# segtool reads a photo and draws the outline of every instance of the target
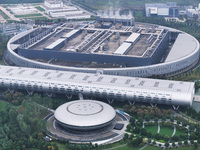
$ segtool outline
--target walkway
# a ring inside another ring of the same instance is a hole
[[[189,120],[194,123],[197,124],[199,124],[200,122],[200,121],[197,120],[190,117],[186,115],[181,112],[178,113],[174,111],[175,117],[177,117],[175,116],[181,117],[188,121]]]
[[[8,11],[5,9],[7,8],[5,8],[1,6],[0,5],[0,9],[12,20],[20,21],[20,19],[15,17],[15,16]]]
[[[160,125],[158,121],[158,129],[157,133],[161,132],[160,131]]]
[[[45,11],[40,11],[38,8],[37,11],[43,15],[45,17],[49,19],[53,19],[50,17],[46,14],[45,15]],[[47,10],[41,5],[36,5],[39,6],[45,10]],[[40,15],[40,17],[41,17],[41,16]]]
[[[142,150],[148,146],[148,144],[145,145],[145,146],[139,149],[140,150]]]
[[[176,131],[176,125],[174,125],[174,131],[171,137],[173,137],[175,135]]]

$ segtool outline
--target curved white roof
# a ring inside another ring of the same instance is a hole
[[[56,119],[60,122],[64,124],[71,125],[69,126],[85,127],[98,126],[107,123],[111,121],[115,118],[116,113],[114,109],[109,105],[105,103],[99,101],[93,100],[76,100],[78,101],[74,101],[66,103],[62,105],[57,108],[54,114]]]
[[[184,33],[180,33],[177,38],[174,44],[167,57],[165,62],[167,62],[174,61],[187,56],[197,49],[198,45],[199,45],[193,37],[188,34]]]

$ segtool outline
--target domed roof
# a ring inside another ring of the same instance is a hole
[[[115,118],[116,113],[114,109],[109,105],[103,102],[98,101],[94,100],[76,100],[78,101],[74,101],[66,103],[62,105],[57,108],[54,114],[56,119],[57,120],[62,123],[70,126],[83,127],[99,126],[103,124],[105,124],[111,121]]]

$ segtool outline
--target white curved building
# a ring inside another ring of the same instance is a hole
[[[116,115],[116,113],[114,109],[109,105],[105,103],[99,101],[93,100],[76,100],[78,101],[73,101],[66,103],[62,105],[57,108],[54,114],[57,123],[66,129],[79,130],[83,131],[88,130],[95,130],[109,125],[113,122]]]
[[[52,70],[31,68],[19,67],[4,66],[0,66],[0,87],[8,88],[10,90],[20,89],[25,90],[31,94],[35,91],[44,92],[50,96],[54,93],[58,93],[65,94],[69,99],[72,95],[76,95],[81,92],[84,96],[93,97],[106,98],[109,102],[113,102],[113,100],[129,101],[130,103],[139,102],[143,102],[155,104],[163,104],[177,106],[192,106],[193,99],[195,90],[193,82],[187,82],[177,81],[163,80],[143,78],[134,77],[116,76],[99,74],[83,73]]]
[[[126,60],[134,66],[118,67],[112,68],[100,67],[102,68],[76,67],[56,64],[48,63],[56,57],[57,52],[56,52],[58,48],[63,46],[63,44],[80,31],[73,32],[74,35],[69,35],[72,37],[67,37],[66,40],[60,40],[64,38],[62,37],[54,43],[53,51],[42,50],[36,51],[38,50],[27,49],[27,47],[31,47],[35,45],[40,45],[40,43],[51,36],[56,32],[58,28],[51,28],[35,29],[24,32],[15,36],[8,42],[7,47],[8,52],[7,57],[9,61],[18,66],[36,68],[60,70],[80,72],[91,73],[98,73],[110,75],[130,76],[139,77],[146,77],[154,75],[166,75],[168,76],[178,74],[186,71],[190,69],[198,63],[199,59],[199,42],[192,36],[184,32],[174,29],[161,26],[156,26],[157,30],[165,32],[157,36],[157,40],[152,47],[156,47],[162,49],[162,45],[168,40],[167,38],[176,40],[175,41],[165,59],[160,62],[156,61],[157,57],[161,57],[165,53],[157,50],[152,56],[153,57],[146,58],[146,56],[138,57],[133,57],[114,55],[86,54],[80,54],[72,52],[58,54],[58,57],[54,60],[59,60],[58,58],[66,56],[65,58],[68,59],[73,58],[73,61],[80,61],[77,59],[84,59],[89,61],[91,56],[91,62],[97,61],[101,61],[105,60],[112,64],[113,63],[118,62],[122,63]],[[41,57],[48,60],[47,62],[37,60]],[[131,31],[120,31],[122,33]],[[153,58],[154,54],[159,55]],[[105,29],[106,34],[111,34],[106,31]],[[34,55],[34,59],[30,57]],[[141,61],[141,65],[137,63]],[[47,54],[50,57],[46,58]],[[117,32],[114,29],[113,32]],[[146,52],[148,52],[148,48]]]

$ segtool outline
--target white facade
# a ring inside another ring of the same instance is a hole
[[[63,6],[63,2],[60,0],[45,0],[44,3],[45,6],[49,8],[62,8]]]
[[[8,7],[8,9],[14,13],[16,15],[20,15],[33,14],[38,13],[38,10],[34,7],[30,5],[17,5],[19,6],[12,7]]]
[[[54,18],[65,17],[66,16],[70,16],[83,15],[83,11],[65,11],[67,12],[63,11],[59,11],[61,12],[50,12],[49,15]]]
[[[146,17],[155,16],[159,16],[174,17],[178,17],[179,13],[179,6],[177,6],[175,2],[169,2],[165,3],[146,3],[145,6]]]
[[[34,91],[46,92],[47,94],[56,93],[66,94],[69,98],[72,95],[77,95],[79,92],[86,96],[93,97],[99,97],[106,98],[109,100],[119,100],[133,102],[141,102],[172,105],[188,106],[192,105],[194,93],[194,82],[185,82],[153,79],[133,77],[129,77],[108,75],[96,74],[84,73],[70,72],[54,70],[50,70],[31,68],[16,67],[6,66],[0,66],[0,87],[8,88],[11,90],[19,89],[26,90],[30,93]]]
[[[74,101],[66,103],[62,105],[57,108],[54,114],[55,118],[56,119],[58,123],[67,128],[79,130],[88,130],[101,128],[110,124],[114,119],[116,115],[116,113],[114,109],[109,105],[105,103],[99,101],[93,100],[76,100],[78,101]]]
[[[199,15],[199,14],[198,10],[194,9],[187,9],[187,16],[189,17],[193,17],[195,15]]]

